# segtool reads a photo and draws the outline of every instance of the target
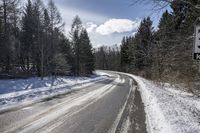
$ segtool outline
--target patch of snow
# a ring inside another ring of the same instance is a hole
[[[94,72],[96,75],[105,76],[112,77],[113,75],[114,74],[110,74],[106,72],[105,72],[102,70],[98,70]]]
[[[34,101],[45,98],[54,96],[60,94],[69,92],[73,90],[79,89],[93,84],[96,82],[102,81],[108,79],[110,79],[110,77],[101,75],[94,75],[96,76],[88,77],[59,77],[53,80],[51,79],[53,78],[44,78],[44,80],[40,80],[40,78],[19,79],[17,80],[0,80],[0,105],[1,109],[6,109],[4,108],[16,106],[19,104],[32,103],[32,101]]]
[[[147,89],[153,86],[148,86],[144,83],[147,83],[145,82],[138,77],[134,76],[134,78],[138,84],[140,92],[141,92],[141,96],[145,106],[145,110],[146,114],[147,124],[148,132],[153,133],[173,133],[173,131],[170,126],[169,122],[166,120],[164,115],[159,107],[158,103],[158,99],[152,94],[152,91],[148,91]]]
[[[183,92],[175,88],[171,87],[167,85],[167,86],[164,85],[163,87],[159,86],[153,82],[137,76],[129,75],[132,76],[137,82],[139,87],[139,91],[141,92],[142,99],[144,103],[147,121],[147,126],[150,133],[199,133],[200,131],[200,98],[198,98],[189,93]]]

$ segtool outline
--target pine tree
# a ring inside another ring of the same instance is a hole
[[[2,23],[3,27],[2,38],[2,45],[1,47],[3,52],[1,57],[3,66],[3,71],[7,73],[10,73],[12,68],[13,68],[12,66],[13,64],[12,63],[14,59],[14,53],[15,43],[14,45],[13,41],[15,38],[15,36],[13,32],[14,30],[14,28],[13,28],[16,23],[14,22],[12,18],[14,17],[13,14],[13,12],[15,12],[17,4],[16,2],[18,2],[15,0],[2,0],[1,4],[2,12]]]
[[[53,68],[50,67],[53,66],[54,66],[54,61],[50,59],[53,59],[55,55],[56,55],[59,48],[59,43],[57,39],[59,38],[60,32],[62,29],[64,25],[62,22],[62,19],[58,10],[54,2],[52,1],[54,0],[49,0],[48,7],[48,11],[50,22],[50,54],[51,54],[49,58],[49,66],[52,74],[54,74],[55,73]]]
[[[135,56],[136,62],[134,63],[137,69],[138,68],[140,70],[144,70],[146,66],[147,67],[151,66],[151,52],[153,37],[153,31],[152,22],[149,17],[146,17],[141,23],[137,33],[135,36],[135,47],[134,45],[135,51]]]
[[[94,56],[91,43],[90,44],[90,40],[87,32],[86,29],[83,29],[80,36],[80,43],[81,41],[80,50],[80,66],[81,64],[80,68],[81,69],[80,72],[83,76],[84,75],[92,74],[92,73],[94,69]]]
[[[49,59],[51,56],[51,51],[50,47],[51,48],[49,44],[50,44],[50,20],[49,15],[47,9],[44,9],[43,13],[42,26],[43,27],[42,30],[43,28],[42,38],[41,51],[40,49],[41,55],[41,78],[43,74],[47,74],[45,75],[49,74],[49,70],[50,68],[49,63]]]
[[[21,66],[23,70],[29,72],[30,68],[31,57],[31,53],[32,49],[34,51],[36,50],[33,48],[35,44],[34,45],[34,40],[35,32],[34,32],[36,27],[34,21],[34,13],[33,6],[30,0],[28,0],[28,2],[25,8],[24,14],[22,18],[22,28],[21,45],[21,51],[20,49],[21,55],[20,60]]]
[[[18,22],[19,22],[20,18],[19,4],[19,1],[17,0],[12,0],[10,4],[10,14],[9,18],[10,22],[10,40],[9,38],[10,44],[9,52],[11,60],[11,62],[10,60],[12,74],[14,75],[17,70],[16,70],[19,65],[19,61],[18,59],[19,55],[20,55],[18,51],[19,51],[20,41],[19,36],[20,38],[20,28],[19,28],[20,26]]]
[[[70,73],[73,65],[73,61],[72,50],[70,42],[64,35],[61,35],[61,40],[59,44],[60,51],[59,49],[60,53],[61,52],[65,59],[68,64],[69,68],[70,68],[70,72],[67,74],[72,74]]]
[[[154,36],[155,40],[155,45],[153,51],[153,57],[154,61],[153,65],[154,67],[152,68],[155,75],[155,76],[160,78],[161,79],[164,75],[170,71],[171,67],[172,58],[173,54],[172,51],[176,42],[174,36],[175,38],[175,24],[174,26],[173,16],[167,11],[165,11],[162,16],[159,23],[158,27],[159,29]]]
[[[2,1],[3,15],[3,27],[2,42],[2,47],[1,47],[3,52],[2,55],[1,59],[2,57],[3,71],[6,71],[4,72],[9,73],[10,69],[10,59],[8,47],[9,45],[9,38],[8,25],[9,27],[8,20],[8,12],[7,10],[9,5],[8,1],[4,0]]]
[[[86,29],[83,28],[82,23],[79,17],[77,16],[76,16],[73,21],[73,22],[70,34],[71,34],[71,40],[72,50],[73,58],[74,62],[72,66],[72,71],[74,74],[75,75],[87,75],[92,74],[92,72],[94,69],[94,56],[91,43],[87,32]]]
[[[63,54],[62,53],[59,53],[55,54],[52,60],[53,61],[52,65],[53,64],[52,68],[54,69],[54,74],[56,77],[59,73],[61,75],[64,74],[68,74],[70,71],[70,67]]]
[[[3,57],[3,24],[2,26],[3,14],[2,5],[0,5],[0,73],[2,71],[3,67],[3,59],[2,61]]]
[[[36,71],[38,76],[40,76],[42,80],[44,76],[44,49],[45,51],[43,37],[44,28],[43,23],[44,13],[44,8],[43,4],[41,0],[35,0],[35,2],[33,4],[33,14],[34,32],[34,45],[32,45],[31,50],[32,48],[31,54],[33,66],[34,71]]]
[[[199,1],[197,1],[189,0],[188,2],[180,1],[173,1],[171,5],[172,9],[172,13],[174,18],[175,28],[175,41],[173,51],[172,49],[173,61],[171,62],[173,71],[175,73],[179,72],[178,73],[175,79],[182,80],[186,80],[191,79],[187,77],[194,77],[195,74],[197,78],[198,71],[197,73],[197,71],[198,69],[193,60],[192,62],[192,53],[191,55],[193,44],[193,35],[195,22],[199,16],[200,10],[195,8],[198,4],[199,6]],[[190,66],[192,67],[187,67]]]
[[[79,17],[77,16],[76,16],[73,21],[71,31],[71,41],[73,54],[74,62],[72,67],[72,71],[74,74],[75,75],[80,75],[80,47],[81,43],[80,40],[80,36],[83,26],[82,28],[82,23]]]
[[[122,71],[128,72],[128,70],[130,66],[131,61],[130,58],[130,48],[131,48],[130,44],[128,40],[129,40],[128,37],[124,37],[122,41],[121,48],[121,60],[120,58],[121,62],[121,67]]]

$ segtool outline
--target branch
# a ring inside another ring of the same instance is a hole
[[[146,0],[133,0],[134,2],[134,3],[130,5],[133,5],[137,3],[141,3],[146,4],[150,2],[153,2],[154,4],[154,5],[153,9],[158,11],[164,9],[173,3],[175,0],[150,0],[152,1]],[[188,4],[195,9],[196,9],[200,10],[200,5],[195,5],[189,1],[187,0],[179,0],[182,2]]]

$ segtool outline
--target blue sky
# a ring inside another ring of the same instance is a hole
[[[134,3],[134,0],[54,0],[60,12],[64,22],[66,23],[65,27],[65,31],[68,36],[71,25],[73,18],[78,14],[84,25],[88,31],[90,36],[91,41],[94,47],[97,47],[103,45],[111,46],[115,44],[120,44],[121,41],[124,35],[132,35],[136,32],[140,22],[144,17],[150,16],[154,23],[154,27],[156,27],[159,21],[160,15],[161,17],[161,13],[152,11],[152,3]]]

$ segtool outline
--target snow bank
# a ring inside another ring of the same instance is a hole
[[[64,93],[77,89],[93,84],[96,82],[101,81],[107,79],[109,79],[111,75],[103,75],[99,74],[101,75],[95,75],[91,77],[59,77],[53,80],[51,79],[53,78],[46,78],[42,81],[38,78],[21,79],[17,80],[0,80],[0,108],[2,109],[20,104],[26,103],[38,100],[43,98],[50,97],[60,94]]]
[[[195,98],[192,94],[180,91],[175,88],[170,87],[169,85],[165,85],[162,87],[153,82],[137,76],[129,75],[130,76],[134,78],[138,84],[141,94],[143,102],[144,102],[147,121],[147,127],[149,132],[152,133],[199,133],[200,131],[200,98]]]
[[[150,90],[151,87],[154,87],[154,85],[149,85],[145,84],[148,82],[140,78],[135,76],[132,76],[136,81],[138,83],[139,91],[141,92],[141,96],[145,106],[146,118],[147,129],[149,133],[173,133],[173,131],[170,126],[169,122],[166,120],[161,108],[159,106],[159,101],[155,95],[153,94],[152,90]],[[151,88],[153,89],[155,88]]]
[[[184,92],[176,88],[171,86],[168,84],[164,84],[164,86],[161,86],[156,83],[152,81],[147,80],[138,76],[133,76],[135,75],[119,72],[113,72],[115,73],[124,74],[130,77],[131,77],[137,82],[145,108],[146,118],[147,129],[149,133],[200,133],[200,98],[196,97],[192,94],[190,93]],[[109,71],[112,72],[114,71]]]

